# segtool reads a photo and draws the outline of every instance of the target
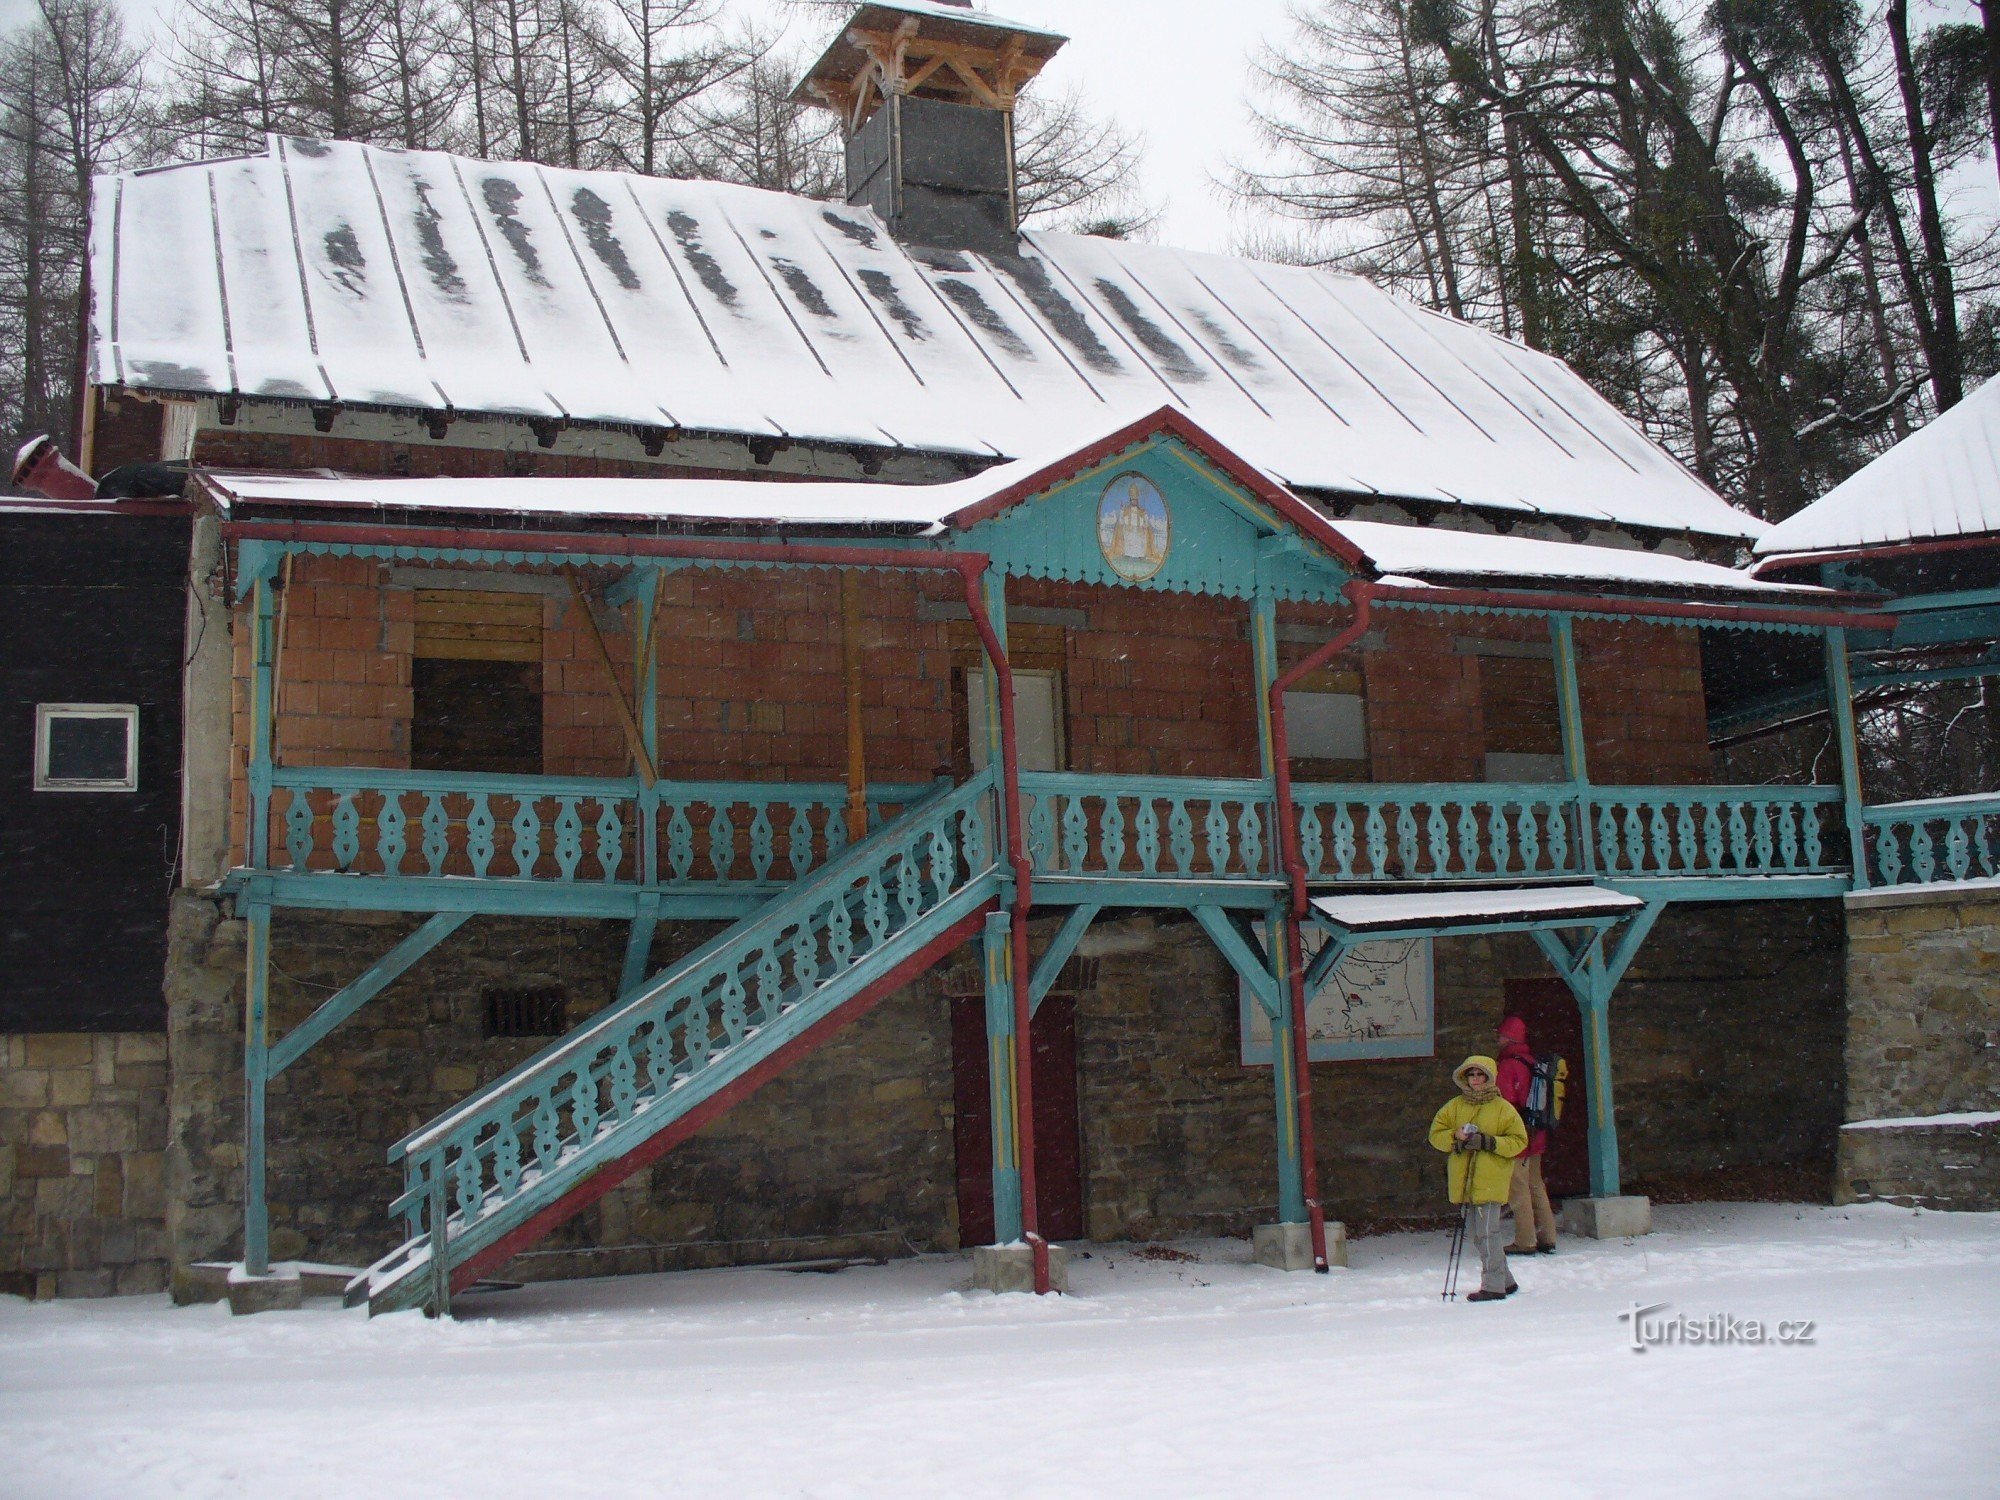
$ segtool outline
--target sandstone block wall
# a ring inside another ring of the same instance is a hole
[[[2000,1111],[2000,888],[1975,886],[1952,891],[1862,893],[1848,899],[1846,980],[1848,1020],[1845,1048],[1848,1121],[1922,1120],[1929,1116]],[[1836,1193],[1843,1202],[1876,1198],[1940,1208],[2000,1209],[2000,1126],[1921,1125],[1841,1131]]]
[[[167,1282],[165,1156],[167,1039],[160,1033],[41,1033],[0,1037],[0,1292],[32,1297],[91,1296],[159,1291]]]

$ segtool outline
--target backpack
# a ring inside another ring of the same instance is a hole
[[[1520,1112],[1525,1126],[1530,1132],[1553,1130],[1560,1121],[1566,1097],[1567,1062],[1557,1054],[1535,1055],[1530,1066],[1530,1080],[1525,1102]]]

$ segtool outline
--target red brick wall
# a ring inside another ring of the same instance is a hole
[[[837,574],[830,572],[683,569],[663,579],[658,622],[661,772],[667,779],[843,780],[846,759]],[[1018,579],[1008,589],[1013,607],[1084,610],[1090,626],[1061,632],[1068,762],[1075,771],[1223,777],[1256,775],[1259,755],[1246,604],[1238,601]],[[285,621],[277,747],[286,765],[407,766],[415,592],[384,586],[382,566],[370,560],[302,557],[295,563]],[[1480,781],[1484,755],[1479,656],[1455,649],[1456,639],[1546,641],[1541,621],[1392,612],[1378,616],[1382,646],[1345,659],[1365,680],[1374,779],[1385,781]],[[1591,775],[1597,782],[1692,783],[1711,774],[1694,631],[1585,621],[1577,633]],[[863,706],[869,776],[879,781],[925,780],[954,758],[954,735],[962,735],[948,621],[921,618],[920,602],[958,599],[954,580],[867,574],[863,595]],[[544,601],[544,758],[548,774],[624,776],[631,765],[610,682],[571,600]],[[237,630],[235,839],[241,848],[248,738],[248,630]],[[621,689],[630,692],[633,642],[621,611],[605,637]],[[1336,611],[1287,607],[1281,618],[1331,631],[1340,623]],[[1281,661],[1298,661],[1309,645],[1283,645]]]

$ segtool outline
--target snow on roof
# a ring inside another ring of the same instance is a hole
[[[91,380],[110,386],[747,434],[1012,457],[1102,429],[1109,413],[1172,402],[1227,444],[1299,488],[1447,501],[1734,537],[1764,529],[1699,483],[1557,360],[1413,306],[1354,276],[1087,237],[1029,233],[1018,258],[907,249],[866,210],[747,188],[274,137],[266,154],[102,177],[95,188],[91,258]]]
[[[1342,895],[1314,898],[1313,907],[1322,918],[1352,933],[1422,927],[1444,927],[1490,921],[1615,916],[1634,912],[1646,904],[1639,898],[1591,884],[1453,891],[1418,891],[1368,895]]]
[[[1809,603],[1830,597],[1829,591],[1756,579],[1745,571],[1650,551],[1453,530],[1341,519],[1333,523],[1389,581],[1440,585],[1466,583],[1490,586],[1496,583],[1576,584],[1595,590],[1607,586],[1638,592],[1768,599],[1782,597],[1792,602]]]
[[[1913,540],[2000,533],[2000,378],[1995,378],[1759,539],[1754,550],[1762,557],[1841,550]]]

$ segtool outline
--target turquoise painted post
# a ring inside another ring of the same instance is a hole
[[[1860,891],[1869,887],[1863,820],[1863,798],[1858,757],[1857,737],[1852,702],[1852,684],[1844,629],[1830,628],[1825,632],[1825,670],[1832,721],[1839,759],[1844,812],[1849,837],[1853,888]]]
[[[1281,1223],[1298,1224],[1308,1222],[1292,1032],[1290,976],[1284,929],[1291,913],[1282,902],[1271,909],[1267,922],[1272,971],[1277,988],[1278,1006],[1272,1021],[1272,1048],[1278,1177],[1278,1218]]]
[[[250,721],[251,740],[248,770],[249,797],[248,862],[253,869],[268,868],[273,726],[275,717],[274,690],[274,633],[272,580],[268,573],[259,573],[252,587],[252,667]]]
[[[1278,1177],[1278,1219],[1285,1224],[1307,1222],[1297,1080],[1295,1075],[1287,924],[1292,920],[1289,903],[1274,904],[1267,920],[1267,939],[1278,1004],[1272,1023],[1273,1075]],[[1278,674],[1275,596],[1262,589],[1253,597],[1251,624],[1253,680],[1257,703],[1261,775],[1269,782],[1275,777],[1275,738],[1271,720],[1270,689]],[[1276,861],[1280,835],[1275,825],[1267,842]]]
[[[1589,1113],[1586,1125],[1591,1196],[1612,1197],[1620,1194],[1621,1178],[1613,1092],[1609,1027],[1609,1003],[1612,984],[1604,966],[1601,943],[1593,943],[1577,992],[1583,1023],[1584,1070]]]
[[[247,910],[245,1017],[244,1206],[244,1260],[247,1273],[261,1276],[268,1271],[269,1262],[265,1154],[265,1113],[268,1072],[268,998],[270,906],[254,901]]]
[[[1585,873],[1596,873],[1595,831],[1592,816],[1589,779],[1572,618],[1561,613],[1549,616],[1555,661],[1556,684],[1565,770],[1576,800],[1579,841],[1578,854]]]
[[[995,1244],[1018,1242],[1023,1236],[1021,1182],[1015,1101],[1015,1072],[1019,1058],[1012,998],[1010,916],[1004,911],[989,914],[984,923],[983,942],[992,1149],[991,1153]]]
[[[638,715],[642,742],[656,774],[659,768],[657,641],[656,609],[664,571],[656,567],[642,572],[633,604],[635,615],[635,690],[640,702]],[[637,802],[639,822],[638,850],[641,886],[652,887],[658,883],[657,813],[660,797],[657,782],[647,786],[642,775]]]
[[[983,765],[995,769],[997,787],[1002,755],[1002,732],[998,675],[992,662],[982,654],[981,685],[985,707],[985,744],[983,748]],[[981,578],[982,600],[1001,649],[1006,651],[1008,638],[1004,575],[990,568]],[[995,849],[1007,849],[1006,803],[1004,797],[996,796]],[[1003,906],[1012,897],[1012,871],[1003,864]]]

